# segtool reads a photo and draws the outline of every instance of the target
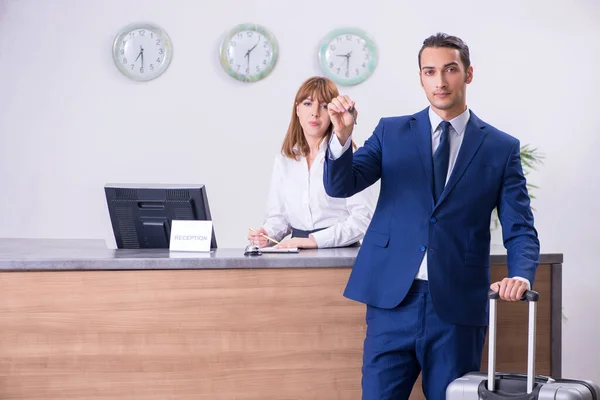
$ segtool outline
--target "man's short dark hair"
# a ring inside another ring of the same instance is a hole
[[[471,65],[470,61],[469,48],[460,38],[442,33],[438,33],[425,39],[418,55],[419,71],[421,68],[421,54],[425,48],[430,48],[443,47],[457,49],[459,52],[461,60],[464,66],[465,70]]]

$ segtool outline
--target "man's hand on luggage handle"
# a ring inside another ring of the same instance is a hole
[[[490,288],[495,291],[498,292],[501,299],[507,301],[517,301],[521,299],[528,288],[527,282],[518,279],[510,278],[505,278],[501,281],[497,282],[491,284]]]

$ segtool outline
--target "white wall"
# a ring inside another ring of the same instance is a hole
[[[381,52],[380,64],[369,82],[342,91],[356,98],[360,114],[357,136],[359,144],[366,139],[381,116],[412,113],[428,105],[418,83],[416,57],[422,39],[440,30],[461,36],[471,48],[475,77],[469,88],[468,104],[481,118],[540,148],[548,157],[542,169],[529,177],[537,185],[536,215],[543,251],[565,253],[564,274],[563,375],[600,381],[598,291],[600,257],[597,242],[600,169],[596,166],[599,129],[598,72],[600,64],[600,8],[597,1],[554,0],[554,6],[546,0],[489,2],[460,0],[452,2],[376,1],[348,0],[344,2],[257,0],[211,2],[138,0],[83,1],[79,0],[0,0],[0,237],[57,237],[102,238],[114,245],[102,189],[105,182],[206,183],[220,247],[243,247],[248,226],[260,225],[273,156],[277,153],[288,122],[296,89],[305,78],[320,73],[316,54],[319,40],[331,29],[346,25],[362,27],[375,37]],[[117,71],[111,58],[111,43],[118,30],[132,21],[154,21],[167,30],[174,44],[175,55],[169,70],[158,80],[142,84],[129,81]],[[263,24],[276,34],[281,48],[279,63],[270,78],[254,84],[239,84],[221,71],[217,55],[219,41],[226,30],[243,21]]]

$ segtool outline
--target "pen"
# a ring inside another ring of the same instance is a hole
[[[262,236],[271,241],[275,243],[280,244],[280,242],[271,238],[266,235],[261,233],[261,237]],[[252,231],[256,233],[258,233],[258,231],[252,228],[248,228]]]

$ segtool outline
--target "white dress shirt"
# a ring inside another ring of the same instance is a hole
[[[463,140],[466,127],[470,117],[469,109],[468,108],[462,113],[449,121],[451,125],[449,130],[450,148],[448,171],[446,179],[447,183],[456,162],[459,151]],[[441,128],[440,123],[444,120],[429,107],[428,113],[431,125],[432,143],[432,155],[434,154],[440,142],[441,132]],[[330,154],[333,159],[337,159],[349,148],[351,141],[351,136],[343,147],[333,134],[330,143]],[[422,280],[428,280],[427,259],[425,255],[415,278]],[[526,282],[530,288],[530,283],[527,279],[520,277],[513,277]]]
[[[327,228],[312,234],[316,241],[318,248],[341,247],[351,244],[363,238],[373,215],[373,194],[369,188],[349,198],[332,198],[326,194],[323,181],[324,159],[327,144],[324,140],[309,171],[306,157],[301,157],[296,161],[280,154],[275,158],[267,203],[266,218],[263,226],[269,236],[279,241],[290,233],[292,227],[301,230],[311,231],[315,229]]]

